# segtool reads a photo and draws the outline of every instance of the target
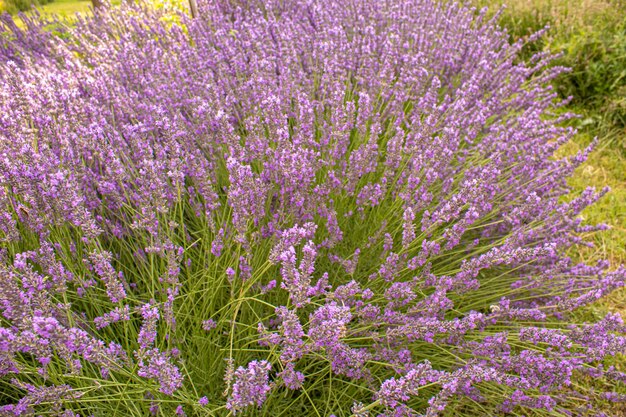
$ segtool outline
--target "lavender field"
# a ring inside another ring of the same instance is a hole
[[[624,290],[626,267],[597,251],[588,237],[609,228],[586,215],[610,188],[576,188],[571,179],[593,151],[608,146],[602,134],[571,153],[579,135],[571,102],[554,83],[570,71],[559,56],[533,46],[547,35],[547,28],[513,41],[498,13],[461,4],[419,0],[200,0],[198,16],[127,1],[114,8],[106,5],[69,23],[28,15],[0,18],[0,416],[203,416],[430,417],[443,416],[626,416],[626,327],[618,310],[588,315],[591,307]]]

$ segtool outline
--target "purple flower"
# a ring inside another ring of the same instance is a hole
[[[259,407],[262,405],[271,389],[268,376],[271,366],[269,362],[264,361],[251,361],[246,368],[240,366],[234,373],[234,382],[232,386],[232,391],[226,404],[227,409],[232,410],[233,413],[237,413],[247,407],[255,404]]]
[[[202,327],[205,331],[209,331],[213,329],[217,326],[217,324],[213,319],[209,319],[207,320],[202,322]]]
[[[160,391],[165,394],[171,395],[182,386],[183,377],[177,367],[171,361],[170,355],[155,348],[146,350],[138,350],[135,354],[138,360],[139,369],[137,373],[140,377],[155,379],[160,385]]]
[[[141,316],[144,320],[139,332],[138,339],[139,344],[142,349],[146,349],[153,345],[156,339],[157,333],[156,326],[160,316],[158,308],[149,303],[143,305],[140,309]]]

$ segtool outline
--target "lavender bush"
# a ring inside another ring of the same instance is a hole
[[[599,415],[606,404],[626,397],[608,386],[619,387],[626,375],[605,360],[625,351],[626,328],[618,314],[591,323],[574,323],[571,312],[624,285],[626,268],[578,264],[566,255],[568,249],[583,244],[578,233],[603,228],[581,224],[579,213],[606,191],[569,195],[566,179],[590,151],[568,159],[555,159],[554,152],[575,134],[548,82],[564,69],[549,66],[552,57],[541,53],[525,64],[517,58],[523,43],[509,44],[507,35],[482,11],[424,0],[249,0],[204,2],[199,19],[164,14],[141,5],[127,4],[117,11],[104,8],[70,28],[58,22],[27,21],[24,31],[4,16],[0,49],[0,236],[1,240],[0,415],[109,416],[228,416],[237,414],[276,416],[375,416]]]

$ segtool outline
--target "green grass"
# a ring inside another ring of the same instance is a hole
[[[92,14],[92,4],[91,0],[53,0],[52,2],[36,7],[37,11],[44,17],[52,17],[56,16],[62,19],[71,21],[75,18],[77,14],[82,16]],[[149,3],[156,7],[164,7],[166,4],[171,6],[178,7],[184,6],[184,3],[176,0],[148,0]],[[113,6],[119,6],[123,0],[109,0]],[[4,6],[3,0],[0,0],[0,13],[7,10]],[[23,24],[20,18],[15,15],[15,20],[19,27]],[[35,10],[30,10],[24,13],[29,16],[35,13]]]
[[[594,244],[594,248],[578,248],[572,257],[592,264],[602,259],[609,260],[613,268],[626,263],[626,152],[624,148],[626,141],[626,131],[599,120],[592,125],[580,126],[580,133],[577,138],[564,146],[560,154],[570,154],[582,149],[589,144],[594,137],[598,137],[598,144],[585,163],[577,169],[569,183],[575,194],[590,186],[600,189],[608,185],[611,190],[593,205],[585,209],[582,213],[584,221],[589,224],[605,223],[609,226],[609,230],[590,233],[584,237]],[[608,311],[617,311],[626,317],[626,289],[614,293],[592,307],[590,313],[601,316]],[[589,122],[599,115],[586,115],[580,110],[583,115],[582,123]]]
[[[624,132],[614,130],[601,136],[597,148],[590,156],[587,162],[577,170],[569,182],[575,191],[581,191],[590,185],[599,189],[608,185],[612,190],[595,204],[589,207],[582,213],[585,221],[589,223],[605,223],[611,226],[610,230],[595,233],[590,237],[595,244],[594,250],[580,251],[580,256],[587,262],[593,262],[600,259],[608,259],[614,265],[626,262],[626,196],[626,155],[621,148],[620,144],[625,138]],[[583,148],[596,132],[584,129],[578,139],[566,145],[564,151],[577,151]]]
[[[55,1],[36,7],[42,14],[47,16],[56,15],[62,17],[73,17],[78,13],[82,15],[90,13],[91,1],[89,0],[53,0]],[[5,1],[0,1],[0,11],[8,11],[8,7]],[[27,14],[32,14],[33,10],[25,12]]]
[[[44,5],[38,6],[34,9],[24,12],[27,16],[32,15],[38,12],[45,18],[51,18],[56,16],[62,20],[67,20],[71,22],[79,15],[83,16],[91,14],[91,8],[92,4],[91,0],[55,0],[52,2]],[[14,20],[19,27],[24,27],[24,23],[18,16],[14,16]],[[113,0],[112,5],[118,5],[121,0]],[[0,2],[0,11],[2,11],[2,5]]]
[[[91,1],[89,0],[55,0],[52,2],[40,7],[42,14],[47,15],[56,15],[64,17],[74,17],[77,13],[82,15],[90,13]]]

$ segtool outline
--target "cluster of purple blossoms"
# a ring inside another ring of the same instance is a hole
[[[240,366],[234,373],[234,381],[232,385],[232,391],[226,404],[226,408],[230,410],[235,414],[239,411],[251,405],[261,406],[265,400],[267,395],[271,389],[269,382],[269,372],[271,368],[271,364],[266,361],[251,361],[246,368]]]
[[[609,190],[589,190],[571,196],[566,180],[593,149],[560,159],[555,152],[576,133],[549,82],[566,69],[551,66],[553,56],[542,51],[525,63],[518,58],[524,42],[513,43],[487,12],[452,3],[427,0],[205,0],[195,18],[130,2],[114,9],[104,7],[70,25],[23,16],[23,28],[4,15],[0,23],[0,415],[86,415],[107,413],[182,415],[219,415],[264,406],[266,414],[302,415],[302,403],[331,415],[343,400],[346,414],[387,416],[503,414],[599,415],[607,402],[623,402],[626,373],[611,360],[626,351],[626,329],[619,315],[610,314],[594,323],[572,324],[572,312],[625,285],[626,269],[603,262],[588,266],[571,256],[585,233],[605,228],[583,224],[580,213]],[[604,391],[581,388],[580,377]]]

